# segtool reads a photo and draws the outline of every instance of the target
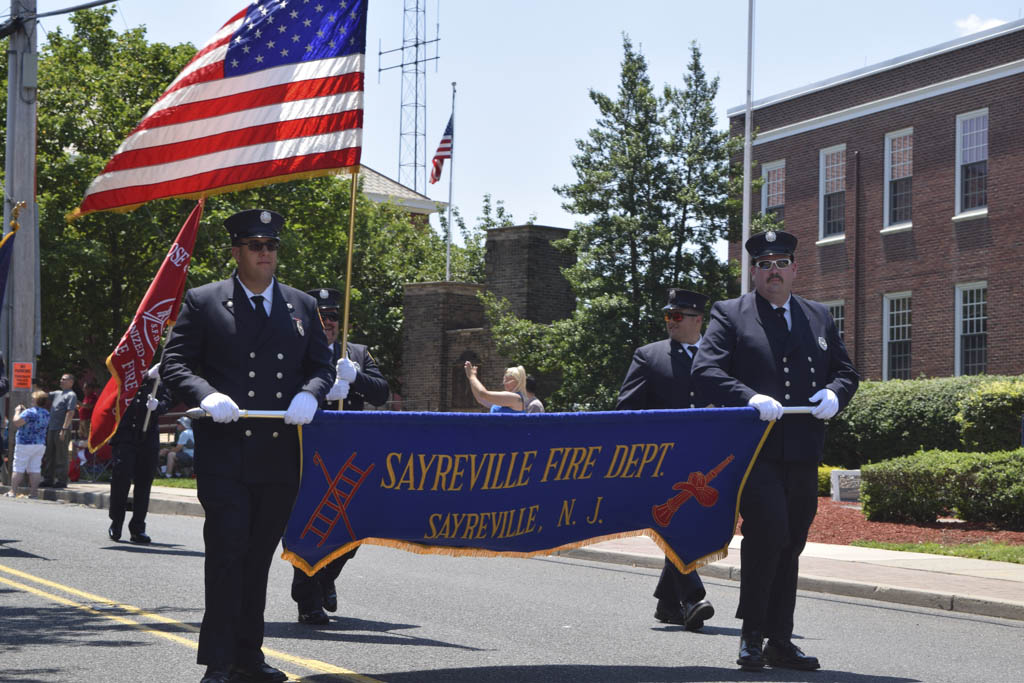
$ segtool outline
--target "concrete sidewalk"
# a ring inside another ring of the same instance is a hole
[[[808,543],[800,559],[800,589],[978,615],[1024,620],[1024,565],[848,546]],[[664,556],[655,543],[646,537],[639,536],[603,542],[558,554],[567,557],[658,569],[663,566]],[[151,495],[150,513],[203,516],[195,489],[163,487],[157,479]],[[109,501],[109,484],[75,482],[66,489],[41,489],[41,498],[107,509]],[[701,576],[738,581],[740,576],[739,549],[740,537],[735,537],[730,545],[729,556],[700,570]],[[0,486],[0,492],[7,492],[7,487]]]

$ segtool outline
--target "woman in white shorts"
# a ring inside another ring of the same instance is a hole
[[[31,396],[34,405],[27,410],[23,404],[16,407],[12,423],[17,428],[11,488],[6,495],[11,496],[15,495],[16,490],[23,482],[27,473],[31,497],[36,495],[41,476],[41,464],[45,448],[45,439],[49,421],[49,393],[38,389]]]

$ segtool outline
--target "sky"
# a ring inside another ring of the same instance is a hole
[[[705,72],[720,79],[716,107],[721,128],[727,127],[726,111],[746,103],[747,2],[743,0],[634,0],[630,3],[601,0],[516,0],[425,0],[428,40],[436,37],[439,60],[427,66],[426,161],[428,168],[452,108],[452,82],[456,82],[454,159],[447,163],[440,183],[415,188],[437,201],[447,201],[449,173],[453,172],[453,203],[470,222],[479,215],[485,193],[503,202],[516,221],[571,228],[580,217],[566,213],[553,186],[574,182],[575,143],[596,123],[597,111],[588,94],[591,89],[614,95],[618,83],[624,33],[646,57],[652,82],[659,89],[667,83],[681,88],[693,41],[700,47]],[[859,0],[855,2],[823,2],[819,0],[757,0],[755,11],[753,99],[763,98],[1024,17],[1024,0]],[[363,164],[393,178],[399,178],[401,69],[377,71],[396,62],[377,53],[402,46],[403,8],[410,0],[370,0],[367,39]],[[150,42],[202,44],[245,4],[243,0],[119,0],[114,28],[145,26]],[[78,4],[82,0],[36,0],[40,14]],[[69,24],[53,16],[41,20],[40,44],[48,32]]]

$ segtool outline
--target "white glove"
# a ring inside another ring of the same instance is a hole
[[[337,379],[350,383],[355,381],[359,367],[355,362],[347,358],[343,358],[338,361],[337,366]]]
[[[783,406],[776,400],[768,395],[756,394],[748,400],[748,406],[756,408],[759,412],[760,419],[763,421],[771,421],[780,419],[783,414]]]
[[[301,391],[293,397],[284,416],[284,421],[286,424],[299,425],[304,425],[311,422],[318,408],[318,402],[315,396],[309,391]]]
[[[350,386],[348,382],[339,378],[331,388],[326,397],[326,400],[332,401],[343,400],[348,397]]]
[[[158,400],[151,395],[148,399],[146,403],[147,409],[151,412],[156,411],[159,405]]]
[[[820,390],[809,398],[810,403],[819,403],[811,412],[812,416],[819,419],[827,420],[836,415],[839,409],[838,396],[830,389],[825,388]]]
[[[233,422],[239,420],[239,407],[228,395],[217,392],[208,395],[201,400],[200,407],[208,413],[215,422],[222,423]]]
[[[160,364],[158,363],[152,367],[148,369],[146,375],[148,379],[155,379],[159,374]]]

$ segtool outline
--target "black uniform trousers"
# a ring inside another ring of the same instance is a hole
[[[345,565],[356,553],[357,549],[353,549],[322,568],[311,577],[297,567],[293,567],[293,579],[291,587],[291,597],[297,603],[299,613],[304,614],[315,611],[324,607],[326,596],[336,592],[335,582]]]
[[[800,554],[805,546],[809,530],[817,511],[817,465],[812,462],[763,461],[759,460],[749,474],[740,503],[742,524],[740,600],[736,616],[743,620],[743,632],[759,631],[772,638],[789,641],[793,631]]]
[[[200,664],[251,666],[265,661],[261,649],[264,631],[264,612],[269,569],[288,520],[298,487],[297,483],[271,484],[244,483],[235,478],[206,475],[198,478],[198,497],[207,517],[204,526],[206,607],[199,639],[198,660]]]
[[[146,526],[145,522],[148,511],[152,484],[158,460],[159,443],[157,433],[153,431],[150,438],[113,444],[112,449],[113,464],[111,480],[111,494],[109,506],[109,517],[116,525],[121,525],[124,521],[129,490],[134,481],[132,517],[129,523],[129,530],[136,534],[145,532]],[[158,416],[154,414],[151,419],[156,422]]]

